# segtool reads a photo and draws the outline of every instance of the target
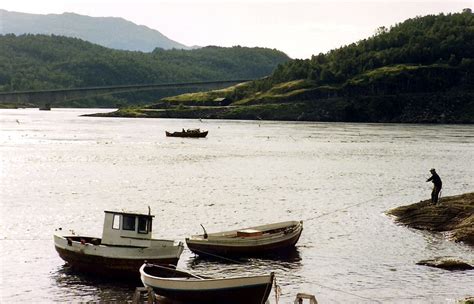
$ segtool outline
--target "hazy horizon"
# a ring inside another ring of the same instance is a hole
[[[58,0],[32,1],[19,0],[3,2],[0,8],[10,11],[37,14],[59,14],[67,12],[96,17],[119,17],[156,30],[173,40],[189,46],[201,46],[214,45],[228,47],[238,45],[250,47],[266,47],[281,50],[293,58],[308,58],[312,55],[331,50],[372,36],[379,26],[389,27],[413,17],[432,14],[461,12],[464,8],[472,6],[472,1],[395,1],[391,0],[371,1],[326,1],[322,0],[308,1],[258,0],[213,0],[196,3],[191,0],[157,1],[138,0],[133,2],[121,0],[116,1],[108,0],[101,1],[83,0],[62,1]]]

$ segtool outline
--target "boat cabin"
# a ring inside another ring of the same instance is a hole
[[[116,211],[105,211],[105,215],[102,238],[102,244],[105,245],[132,246],[147,246],[152,237],[152,221],[154,216],[149,214],[143,214],[122,212]]]

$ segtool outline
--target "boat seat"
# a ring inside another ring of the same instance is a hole
[[[242,230],[238,230],[237,233],[237,237],[250,237],[261,236],[263,234],[262,231],[257,230],[253,229],[246,229]]]

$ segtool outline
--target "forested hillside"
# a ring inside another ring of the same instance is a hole
[[[296,60],[279,66],[271,78],[271,84],[299,79],[307,79],[312,80],[319,84],[342,84],[357,75],[361,75],[368,71],[383,67],[397,65],[416,65],[425,66],[435,64],[444,64],[457,67],[467,67],[471,65],[474,57],[474,15],[470,13],[447,15],[434,15],[410,19],[388,29],[384,27],[379,28],[375,36],[332,51],[326,54],[321,54],[314,56],[309,60]]]
[[[188,94],[165,99],[166,103],[197,104],[220,97],[225,97],[240,109],[221,110],[198,115],[225,118],[343,121],[402,122],[421,122],[474,123],[474,15],[469,9],[462,13],[445,15],[431,15],[407,20],[390,28],[379,28],[374,36],[323,54],[315,55],[306,60],[292,60],[279,65],[270,77],[223,90],[202,94]],[[175,116],[180,114],[168,111],[167,116]]]
[[[284,53],[272,49],[236,47],[231,48],[209,47],[193,50],[170,50],[156,49],[150,53],[113,50],[78,39],[58,36],[34,35],[2,35],[0,39],[0,91],[10,91],[33,90],[112,85],[144,84],[237,79],[252,79],[269,75],[279,63],[290,60]],[[125,99],[119,99],[120,103],[128,104],[149,102],[167,94],[161,91],[157,93],[142,93],[128,94]],[[99,103],[103,106],[114,106],[118,98],[103,97]],[[85,105],[94,107],[94,102],[89,101]]]

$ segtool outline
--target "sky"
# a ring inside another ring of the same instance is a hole
[[[446,0],[442,1],[424,0],[311,0],[133,0],[1,0],[0,9],[19,12],[43,14],[70,12],[97,17],[121,17],[137,24],[144,25],[159,31],[171,39],[189,46],[201,46],[214,45],[228,47],[238,45],[252,47],[264,47],[281,50],[293,58],[309,58],[314,54],[324,53],[328,51],[372,36],[379,26],[389,27],[410,18],[432,14],[461,12],[463,8],[474,8],[474,0]]]

